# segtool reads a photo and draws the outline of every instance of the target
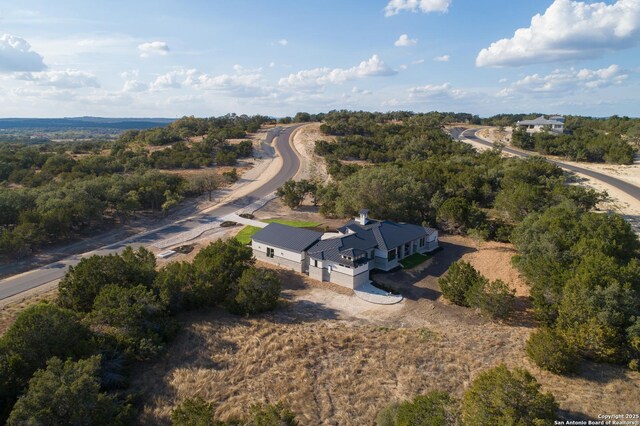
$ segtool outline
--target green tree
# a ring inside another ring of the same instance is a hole
[[[153,287],[162,303],[167,306],[171,312],[176,313],[185,309],[198,306],[197,300],[195,300],[194,289],[196,282],[195,270],[192,264],[187,262],[171,262],[159,270],[153,284]]]
[[[142,247],[135,251],[128,246],[121,255],[95,256],[81,259],[80,263],[71,267],[59,283],[59,293],[57,301],[59,305],[81,312],[88,312],[92,309],[94,300],[102,288],[110,284],[116,284],[120,286],[132,286],[140,284],[151,286],[155,277],[155,256],[149,251]]]
[[[299,207],[303,201],[306,195],[305,188],[294,181],[290,179],[284,183],[281,187],[276,190],[276,195],[281,198],[286,206],[292,209],[295,209]]]
[[[470,307],[470,303],[468,295],[471,289],[475,288],[481,291],[489,281],[479,273],[470,263],[463,261],[458,261],[451,264],[446,276],[439,278],[438,283],[445,298],[457,305]]]
[[[208,194],[208,201],[212,201],[212,192],[220,188],[220,182],[218,176],[214,173],[208,173],[198,177],[196,182],[196,186],[200,189],[200,191],[204,192]]]
[[[502,280],[498,279],[493,281],[489,281],[485,279],[478,279],[474,285],[469,290],[466,295],[466,300],[469,306],[478,308],[486,315],[492,318],[505,318],[509,316],[513,310],[515,290],[510,289]]]
[[[553,395],[539,392],[540,386],[534,377],[528,372],[522,369],[510,370],[503,364],[481,373],[465,391],[462,403],[462,421],[463,425],[476,426],[511,425],[534,426],[545,424],[552,424],[556,417],[555,413],[558,408]]]
[[[165,307],[153,292],[141,285],[129,288],[122,287],[115,285],[108,285],[103,288],[95,300],[93,310],[90,315],[92,323],[100,329],[113,336],[126,353],[138,359],[147,359],[158,353],[162,348],[172,330],[172,324],[167,317]]]
[[[391,404],[379,412],[375,423],[379,426],[448,426],[458,424],[458,402],[447,393],[439,391],[432,391],[425,395],[418,395],[411,401],[406,401],[400,404],[394,403]]]
[[[171,415],[171,421],[173,426],[211,426],[222,425],[222,422],[217,422],[214,420],[215,412],[215,408],[213,404],[206,401],[199,397],[186,399],[174,409]]]
[[[234,239],[215,241],[199,252],[195,257],[193,263],[196,278],[192,293],[194,302],[200,305],[215,305],[223,303],[230,297],[235,297],[233,290],[244,271],[252,266],[255,262],[251,248],[246,246]]]
[[[0,339],[0,419],[5,419],[16,398],[23,390],[32,374],[37,370],[44,367],[48,359],[54,356],[62,358],[78,358],[92,353],[92,332],[80,322],[80,318],[74,312],[46,303],[41,303],[27,308],[18,315],[15,321]]]
[[[467,200],[462,197],[453,197],[444,201],[437,210],[437,219],[443,229],[450,232],[459,232],[464,233],[469,229],[478,227],[484,222],[486,218],[483,212]]]
[[[227,305],[231,311],[240,314],[255,314],[275,309],[277,306],[281,288],[281,283],[277,273],[268,269],[251,267],[243,271],[235,289],[235,297],[229,299]]]
[[[552,329],[547,328],[543,328],[532,333],[526,343],[526,351],[529,358],[535,362],[539,367],[557,374],[566,374],[576,371],[577,365],[578,355],[563,337]]]
[[[84,360],[74,361],[69,360],[64,362],[55,357],[48,361],[46,369],[37,371],[29,382],[27,392],[19,398],[12,411],[8,420],[9,425],[37,424],[108,425],[124,424],[119,417],[118,406],[113,398],[100,391],[100,382],[98,376],[100,365],[100,356],[95,356]]]

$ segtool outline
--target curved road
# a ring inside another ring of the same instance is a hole
[[[220,220],[219,218],[230,214],[272,193],[286,181],[294,177],[300,167],[300,160],[290,144],[290,139],[293,131],[302,125],[297,125],[285,128],[275,128],[268,132],[265,142],[270,145],[275,137],[274,146],[278,154],[282,159],[282,166],[279,172],[263,185],[244,196],[212,209],[207,209],[206,213],[200,213],[164,226],[129,237],[119,242],[86,253],[78,254],[48,265],[4,279],[0,281],[0,301],[23,292],[43,285],[62,278],[69,266],[76,265],[84,257],[96,254],[103,255],[121,252],[126,246],[146,246],[166,239],[200,226]]]
[[[634,185],[616,178],[597,172],[590,170],[543,157],[548,161],[557,165],[562,168],[570,171],[588,176],[614,187],[626,193],[640,201],[640,187]],[[465,139],[490,147],[494,147],[493,143],[479,137],[475,134],[481,129],[468,129],[463,131],[459,134],[460,140]],[[514,155],[526,158],[537,154],[525,152],[521,150],[503,146],[502,151]]]

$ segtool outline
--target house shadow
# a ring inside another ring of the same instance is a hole
[[[437,282],[440,277],[446,273],[451,264],[461,259],[464,254],[478,251],[471,247],[440,241],[440,245],[441,249],[433,254],[433,256],[422,264],[410,269],[400,269],[388,272],[378,271],[372,272],[371,277],[372,281],[382,284],[385,287],[398,292],[406,299],[416,301],[420,299],[426,299],[434,301],[440,297],[442,293]]]

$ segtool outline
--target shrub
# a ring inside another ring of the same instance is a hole
[[[156,354],[163,348],[164,344],[172,330],[172,322],[166,317],[165,307],[154,293],[141,285],[131,288],[125,288],[114,285],[109,285],[104,288],[96,298],[91,316],[92,321],[108,334],[112,335],[127,354],[141,360],[149,358]]]
[[[492,318],[504,318],[510,315],[513,308],[515,291],[510,289],[502,280],[498,279],[490,282],[487,280],[478,280],[474,286],[469,291],[466,298],[469,306],[476,307],[480,309],[482,313]]]
[[[395,426],[396,424],[397,415],[400,404],[397,402],[391,402],[386,406],[379,411],[376,417],[376,426]]]
[[[277,274],[273,270],[252,267],[244,271],[238,282],[234,297],[228,301],[227,305],[230,311],[240,314],[254,314],[267,311],[272,310],[277,306],[281,287],[281,283]]]
[[[187,398],[177,407],[173,411],[171,415],[171,421],[173,426],[212,426],[220,423],[214,421],[215,409],[214,405],[205,401],[199,397]]]
[[[473,382],[466,391],[463,398],[461,410],[463,425],[470,426],[517,425],[528,426],[554,423],[557,406],[553,395],[539,392],[540,386],[536,380],[528,371],[521,369],[510,370],[503,364],[480,374]]]
[[[444,296],[450,301],[457,305],[470,307],[467,297],[469,290],[475,287],[476,289],[483,288],[487,281],[469,262],[459,261],[453,263],[450,267],[446,276],[439,278],[438,283]]]
[[[254,404],[251,408],[250,420],[246,424],[249,426],[297,426],[298,424],[295,418],[295,414],[286,408],[280,403],[274,404]]]
[[[527,354],[535,364],[544,369],[557,374],[565,374],[575,371],[576,367],[577,353],[568,344],[564,338],[553,330],[548,328],[544,328],[532,333],[526,343],[526,350]]]
[[[37,371],[30,381],[27,392],[21,396],[15,405],[8,420],[8,425],[39,424],[75,424],[110,425],[123,424],[122,419],[118,419],[119,410],[115,401],[106,394],[100,391],[100,385],[97,373],[99,369],[100,361],[99,355],[88,359],[75,362],[70,360],[64,362],[54,357],[47,364],[46,369]]]
[[[428,394],[415,397],[412,402],[405,402],[399,406],[397,417],[398,424],[433,426],[446,426],[455,424],[457,419],[457,406],[456,401],[445,392],[433,391]]]
[[[140,284],[150,286],[155,278],[155,255],[142,247],[135,251],[128,246],[121,254],[102,256],[95,255],[88,258],[83,258],[77,266],[72,266],[59,283],[59,291],[58,302],[61,306],[81,312],[89,312],[93,306],[94,299],[100,292],[102,288],[110,284],[118,284],[122,286],[132,286]]]

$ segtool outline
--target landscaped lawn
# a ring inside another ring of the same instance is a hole
[[[247,225],[236,235],[236,239],[243,244],[249,244],[251,241],[251,237],[261,229],[261,228],[251,225]],[[300,221],[296,221],[280,219],[269,219],[262,221],[268,223],[273,223],[273,222],[295,227],[299,227],[303,228],[310,227],[315,227],[321,224],[316,222]]]
[[[304,228],[309,227],[316,227],[320,225],[321,224],[316,222],[302,221],[297,221],[281,219],[266,219],[268,220],[263,220],[263,222],[270,223],[279,223],[285,225],[296,227],[300,227]]]
[[[415,253],[401,260],[400,261],[400,262],[405,269],[410,269],[422,263],[432,257],[430,256],[432,255],[424,255],[419,253]]]

